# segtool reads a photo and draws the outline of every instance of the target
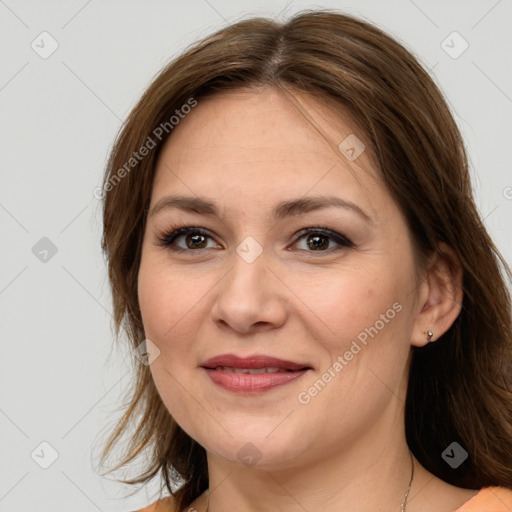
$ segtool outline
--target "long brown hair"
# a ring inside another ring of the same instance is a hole
[[[468,172],[468,162],[463,140],[440,90],[412,53],[372,24],[330,9],[300,12],[284,23],[262,18],[244,20],[217,32],[196,44],[162,70],[129,115],[114,144],[103,181],[103,249],[106,256],[113,301],[116,339],[123,327],[133,350],[145,337],[137,296],[137,280],[145,222],[158,153],[187,106],[224,90],[269,86],[288,92],[300,92],[331,100],[347,110],[366,133],[386,186],[406,218],[421,262],[439,250],[440,241],[452,247],[462,268],[464,296],[461,313],[447,332],[437,342],[422,348],[413,347],[405,414],[407,443],[415,456],[426,469],[452,485],[476,489],[489,485],[512,487],[512,362],[511,303],[506,281],[512,273],[489,236],[474,203]],[[208,487],[206,451],[185,433],[169,414],[155,387],[148,367],[134,358],[135,376],[128,406],[102,452],[102,462],[131,426],[135,427],[125,446],[125,456],[112,471],[134,460],[144,450],[150,450],[144,472],[124,483],[145,483],[160,473],[167,488],[175,496],[179,508],[190,503]],[[470,455],[458,469],[453,469],[441,458],[442,451],[456,440]],[[130,161],[142,146],[151,147],[146,157]],[[174,491],[176,477],[185,483]]]

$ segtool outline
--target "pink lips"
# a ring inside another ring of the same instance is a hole
[[[239,357],[233,354],[224,354],[209,359],[201,364],[213,382],[223,388],[233,392],[245,394],[258,394],[269,390],[273,388],[290,382],[304,375],[311,367],[304,364],[288,361],[265,355],[255,355],[244,358]]]

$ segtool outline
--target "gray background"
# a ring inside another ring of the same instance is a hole
[[[512,7],[511,0],[436,1],[414,0],[303,2],[209,0],[169,1],[120,1],[82,0],[45,2],[0,0],[0,130],[2,186],[0,193],[0,214],[2,233],[2,263],[0,269],[0,302],[2,314],[2,354],[0,360],[0,511],[128,511],[152,502],[154,486],[145,487],[136,495],[126,499],[126,486],[108,481],[95,473],[93,462],[107,427],[113,423],[131,375],[126,354],[112,349],[111,308],[103,258],[100,249],[100,203],[92,194],[100,182],[108,152],[121,123],[158,70],[187,45],[210,32],[251,14],[287,16],[305,7],[335,7],[370,20],[399,39],[420,58],[445,93],[468,146],[477,203],[492,236],[509,263],[512,253],[509,221],[512,216],[512,177],[510,159],[512,102],[511,35]],[[456,35],[443,42],[455,30],[470,46],[456,58],[464,42]],[[52,462],[53,449],[59,456],[46,470],[39,466]],[[51,50],[54,39],[59,48],[49,56],[43,54]]]

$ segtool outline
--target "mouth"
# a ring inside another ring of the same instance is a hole
[[[255,355],[243,358],[230,354],[226,354],[206,360],[201,366],[206,372],[213,383],[228,391],[241,394],[260,394],[296,380],[312,369],[310,365],[279,359],[274,357],[262,355]]]
[[[234,354],[222,354],[208,359],[201,364],[202,367],[210,369],[224,368],[238,370],[259,370],[259,373],[264,373],[260,370],[270,370],[270,374],[280,371],[290,371],[301,370],[307,368],[312,368],[306,363],[302,363],[278,358],[262,354],[256,354],[245,357],[241,357]]]

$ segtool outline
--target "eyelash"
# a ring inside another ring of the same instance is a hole
[[[171,227],[170,229],[158,235],[159,245],[164,246],[174,252],[192,252],[204,250],[205,249],[185,249],[171,245],[181,236],[193,233],[207,237],[215,241],[209,232],[201,228],[192,226],[181,225]],[[354,244],[345,236],[324,226],[313,226],[304,228],[297,232],[293,243],[297,242],[302,238],[308,235],[315,234],[319,234],[331,239],[341,246],[347,248],[353,248]],[[304,251],[312,253],[330,253],[334,251],[341,250],[338,248],[330,249],[314,251],[316,250]]]

